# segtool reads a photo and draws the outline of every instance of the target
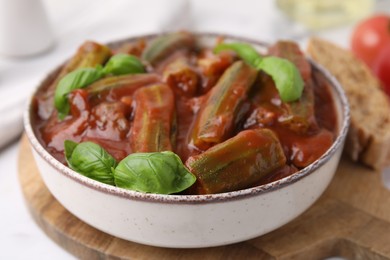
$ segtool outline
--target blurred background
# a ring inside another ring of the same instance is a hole
[[[351,33],[358,22],[376,13],[382,12],[390,14],[390,0],[212,0],[117,0],[113,1],[93,0],[0,0],[0,170],[0,207],[2,212],[0,220],[0,259],[72,259],[70,255],[51,241],[35,224],[26,210],[18,184],[16,166],[18,150],[17,140],[22,132],[22,115],[26,101],[41,79],[53,68],[60,64],[73,53],[80,44],[88,39],[104,43],[132,36],[165,31],[185,30],[205,32],[227,33],[272,43],[277,39],[292,39],[297,41],[303,46],[309,37],[315,35],[329,40],[345,48],[350,48]]]

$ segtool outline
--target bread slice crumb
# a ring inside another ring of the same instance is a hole
[[[390,165],[390,103],[388,98],[382,89],[380,83],[367,66],[350,52],[320,38],[311,38],[308,43],[307,53],[312,57],[312,59],[323,66],[334,75],[344,89],[348,98],[351,110],[351,125],[346,139],[345,150],[353,161],[357,161],[377,170]]]

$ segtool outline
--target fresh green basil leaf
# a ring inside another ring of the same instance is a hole
[[[300,74],[296,66],[288,60],[272,56],[266,57],[261,57],[260,55],[251,45],[243,43],[223,43],[215,46],[214,52],[218,53],[223,50],[231,50],[237,53],[240,58],[257,69],[262,70],[272,77],[275,83],[276,87],[283,102],[290,102],[298,100],[301,96],[304,87],[304,83]]]
[[[276,57],[270,56],[271,57],[266,57],[258,64],[257,68],[264,71],[273,78],[281,99],[284,102],[290,102],[298,100],[301,96],[303,91],[304,83],[300,74],[296,66],[288,60]]]
[[[108,74],[119,75],[129,74],[144,73],[145,71],[144,67],[140,60],[136,57],[131,55],[123,54],[117,54],[113,56],[112,56],[106,64],[103,70],[104,74]]]
[[[78,143],[70,140],[65,140],[64,143],[64,147],[65,159],[66,159],[68,163],[68,165],[71,160],[72,155],[74,150],[78,145]]]
[[[252,66],[255,67],[261,62],[262,58],[258,52],[250,45],[245,43],[222,43],[217,45],[214,49],[214,53],[218,53],[225,50],[231,50],[237,53],[237,55],[247,63]]]
[[[92,142],[83,142],[79,144],[69,140],[64,141],[65,154],[66,160],[70,168],[79,173],[85,176],[95,180],[101,182],[111,185],[115,185],[113,173],[113,168],[115,168],[117,164],[116,160],[104,149],[99,145]]]
[[[103,76],[101,70],[102,69],[90,68],[81,68],[69,73],[62,78],[59,82],[56,88],[55,93],[54,100],[54,104],[58,112],[59,119],[63,119],[69,114],[70,106],[68,100],[68,94],[72,91],[76,89],[83,88],[89,85],[99,79]]]
[[[178,156],[174,152],[164,151],[166,152],[144,153],[137,153],[131,154],[122,160],[114,170],[115,182],[118,187],[147,193],[170,194],[179,192],[184,190],[191,186],[196,181],[196,177],[186,169]]]

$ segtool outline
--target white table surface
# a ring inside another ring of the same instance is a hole
[[[84,39],[92,39],[104,42],[125,37],[130,35],[169,29],[175,30],[180,29],[180,24],[184,24],[191,29],[221,32],[227,32],[268,41],[288,36],[269,24],[280,18],[272,0],[260,1],[241,0],[237,1],[230,0],[226,1],[222,0],[214,1],[202,0],[192,1],[190,6],[191,20],[181,17],[179,23],[158,15],[156,10],[151,12],[160,20],[152,21],[145,21],[141,18],[124,18],[123,14],[129,12],[125,9],[139,8],[141,14],[147,10],[145,6],[140,6],[138,1],[110,1],[109,6],[101,0],[58,0],[54,1],[44,0],[49,15],[56,40],[56,45],[54,49],[44,55],[25,59],[13,59],[0,57],[0,93],[2,98],[7,98],[1,88],[12,85],[23,85],[24,90],[16,89],[18,93],[22,93],[18,98],[23,102],[35,85],[51,67],[55,66],[71,54]],[[0,150],[0,259],[73,259],[74,257],[64,250],[43,233],[30,216],[25,205],[19,184],[17,170],[18,142],[14,142]],[[318,34],[347,48],[352,25],[322,32]],[[390,0],[386,2],[380,1],[381,5],[388,7],[385,11],[390,12]],[[180,14],[182,6],[175,11],[175,5],[170,12]],[[242,2],[255,6],[250,8],[242,8]],[[182,5],[175,0],[166,0],[171,4]],[[20,128],[16,127],[7,131],[19,132]],[[24,77],[19,76],[18,70],[26,72]],[[248,22],[253,23],[257,26],[248,27]],[[0,121],[7,115],[0,113]],[[144,22],[141,27],[139,19]]]

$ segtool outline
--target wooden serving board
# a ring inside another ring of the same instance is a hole
[[[381,174],[352,163],[348,159],[343,159],[331,184],[321,198],[309,209],[295,220],[275,231],[254,239],[232,245],[200,249],[171,249],[148,246],[135,243],[116,238],[97,230],[78,219],[66,210],[50,193],[45,186],[37,170],[26,136],[21,139],[19,159],[19,178],[27,206],[39,227],[52,239],[62,247],[77,257],[85,259],[101,259],[105,258],[114,259],[219,259],[321,259],[333,256],[341,256],[348,259],[390,259],[390,191],[385,188],[381,181]]]

